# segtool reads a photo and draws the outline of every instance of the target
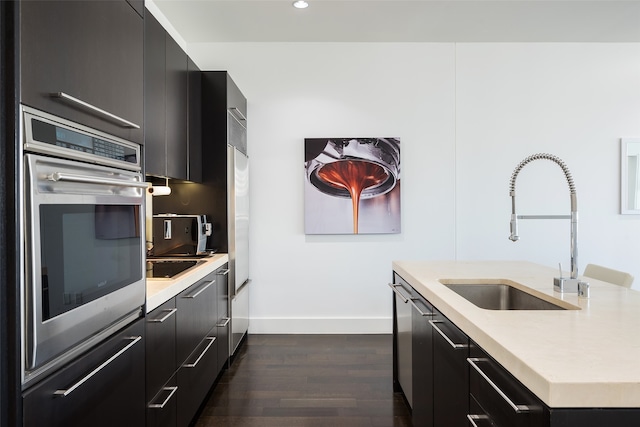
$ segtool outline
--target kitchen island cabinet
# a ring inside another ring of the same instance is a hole
[[[525,262],[409,262],[395,261],[392,270],[411,285],[414,290],[465,335],[469,337],[470,350],[467,360],[467,419],[470,425],[566,427],[579,425],[589,427],[608,425],[623,427],[640,426],[640,370],[636,367],[640,354],[640,338],[634,329],[639,323],[640,292],[590,279],[592,298],[584,299],[574,294],[561,294],[553,291],[554,269]],[[505,282],[564,308],[564,310],[489,310],[478,307],[444,285],[448,283],[492,283]],[[433,423],[437,427],[452,424]],[[437,342],[435,332],[431,342]],[[613,329],[621,334],[610,334]]]
[[[131,4],[123,0],[111,1],[20,1],[20,103],[137,143],[143,143],[143,40],[144,34],[143,19]]]

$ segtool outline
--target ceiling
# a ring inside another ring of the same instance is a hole
[[[593,1],[571,0],[500,0],[496,1],[480,0],[407,0],[308,0],[309,8],[295,9],[290,0],[147,0],[160,10],[186,43],[213,42],[640,42],[640,1],[621,1],[607,0]]]

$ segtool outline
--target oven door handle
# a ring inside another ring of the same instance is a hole
[[[142,336],[136,336],[127,338],[132,341],[131,342],[97,367],[85,376],[70,387],[66,389],[57,390],[53,393],[55,397],[66,397],[91,378],[108,365],[120,356],[127,351],[142,339]]]
[[[71,174],[60,172],[55,172],[46,176],[47,180],[55,182],[65,181],[74,182],[96,184],[117,186],[122,187],[147,188],[148,186],[147,182],[128,181],[83,175]]]

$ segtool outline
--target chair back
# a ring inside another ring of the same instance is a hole
[[[593,264],[588,264],[584,271],[583,276],[603,281],[628,288],[630,288],[633,282],[634,278],[631,274],[624,272]]]

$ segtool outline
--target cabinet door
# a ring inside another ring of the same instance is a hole
[[[214,271],[204,278],[188,288],[176,297],[177,319],[177,362],[179,367],[216,325],[217,319],[217,301],[216,276]]]
[[[217,339],[213,334],[216,329],[212,329],[211,334],[207,335],[200,343],[178,371],[178,426],[188,426],[201,405],[205,397],[215,381],[218,372],[217,367]]]
[[[125,0],[112,1],[20,1],[20,41],[21,79],[20,98],[22,103],[119,137],[139,143],[143,143],[143,19]],[[73,98],[54,96],[61,93]],[[88,108],[87,103],[99,110]]]
[[[501,427],[541,427],[548,426],[549,415],[543,403],[521,383],[500,365],[490,357],[477,345],[473,344],[471,348],[470,357],[468,361],[470,368],[470,399],[473,404],[471,408],[470,416],[478,415],[490,421],[492,426]],[[574,425],[585,425],[581,422]]]
[[[148,11],[145,16],[145,83],[145,144],[144,148],[145,156],[145,173],[151,175],[166,176],[165,125],[165,54],[166,33],[163,27]]]
[[[413,399],[412,422],[414,426],[429,427],[433,426],[434,403],[433,392],[433,329],[429,321],[434,318],[433,306],[421,297],[417,296],[412,299],[413,306],[412,317],[412,373]]]
[[[124,424],[135,426],[145,425],[145,371],[144,320],[141,319],[89,352],[25,392],[23,396],[23,426],[28,427],[52,426],[79,427],[110,427]]]
[[[194,182],[202,182],[202,166],[203,162],[202,153],[202,109],[201,105],[202,93],[202,75],[200,70],[192,60],[188,57],[188,107],[187,111],[188,129],[188,180]]]
[[[218,372],[224,370],[230,354],[229,336],[230,320],[228,308],[229,304],[228,275],[229,271],[227,263],[216,271],[217,277],[217,286],[218,296],[217,300],[218,318],[216,329],[216,334],[218,342]]]
[[[434,319],[430,321],[433,329],[433,355],[434,401],[433,406],[435,427],[468,427],[467,415],[469,410],[469,370],[467,362],[469,351],[469,340],[467,336],[436,309]]]
[[[147,402],[151,401],[160,391],[169,378],[174,374],[176,367],[176,314],[177,310],[174,297],[148,314],[146,318],[146,376]]]
[[[394,294],[395,328],[395,335],[394,344],[396,357],[394,369],[395,372],[394,385],[400,387],[410,407],[413,407],[413,387],[412,382],[413,378],[412,369],[412,307],[409,302],[413,296],[413,290],[409,284],[398,275],[394,273],[394,283],[392,287]]]
[[[233,145],[241,152],[247,155],[247,138],[246,134],[247,122],[247,103],[245,98],[231,78],[227,74],[227,108],[228,112],[231,116],[227,123],[228,143]]]
[[[177,411],[178,407],[177,403],[178,397],[178,393],[177,374],[171,377],[163,386],[159,388],[158,393],[148,401],[146,413],[147,414],[146,427],[174,427],[178,426],[177,421]]]
[[[165,77],[166,89],[166,112],[165,116],[166,130],[166,148],[167,176],[178,179],[187,180],[187,92],[187,55],[167,32],[166,37],[166,73]]]

